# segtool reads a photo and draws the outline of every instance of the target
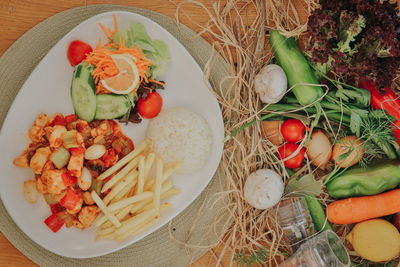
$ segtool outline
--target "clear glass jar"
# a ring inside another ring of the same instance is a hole
[[[315,228],[308,210],[306,202],[304,198],[292,198],[281,202],[277,210],[277,219],[280,226],[283,232],[283,241],[292,247],[294,251],[304,242],[311,236],[315,233]]]
[[[350,266],[350,259],[347,251],[345,247],[339,237],[331,230],[326,231],[322,232],[305,243],[302,244],[295,254],[279,265],[279,267],[323,267],[327,266],[332,267],[345,267]]]

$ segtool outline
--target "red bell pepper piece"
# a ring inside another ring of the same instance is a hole
[[[55,213],[52,214],[52,215],[47,218],[44,222],[53,232],[57,232],[64,224],[64,221]]]
[[[66,115],[65,120],[67,124],[73,122],[77,120],[78,118],[76,114],[72,114],[67,116]]]
[[[77,183],[77,178],[68,172],[64,172],[62,175],[62,179],[65,186],[67,187]]]
[[[52,122],[51,122],[50,126],[60,125],[62,126],[66,126],[67,124],[66,120],[65,119],[62,115],[56,115]]]
[[[70,210],[73,210],[79,202],[80,198],[79,194],[72,190],[71,187],[68,187],[65,195],[60,201],[59,203],[64,207]]]
[[[393,124],[394,129],[393,133],[398,143],[400,144],[400,100],[396,94],[389,88],[384,88],[382,92],[378,91],[373,82],[362,80],[359,84],[360,87],[368,90],[371,94],[371,106],[375,109],[382,109],[386,111],[389,115],[393,116],[396,120]]]
[[[52,214],[54,214],[64,210],[64,208],[58,203],[50,205],[50,207]]]
[[[85,148],[80,146],[81,147],[74,147],[69,149],[69,153],[70,152],[72,156],[76,156],[84,153],[86,149]]]

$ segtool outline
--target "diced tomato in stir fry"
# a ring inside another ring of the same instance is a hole
[[[80,196],[75,191],[70,188],[72,187],[68,187],[65,195],[60,201],[60,205],[61,205],[67,209],[72,210],[77,206],[80,200]]]
[[[47,218],[44,222],[53,232],[57,232],[64,224],[64,221],[55,213],[52,214],[52,215]]]
[[[50,126],[60,125],[62,126],[66,126],[67,124],[66,120],[65,119],[62,115],[56,115],[52,122],[51,122]]]
[[[50,207],[52,214],[54,214],[62,211],[65,209],[58,203],[50,205]]]
[[[66,124],[67,123],[68,124],[73,122],[77,120],[78,118],[76,114],[72,114],[65,117]]]
[[[72,147],[74,148],[70,148],[69,150],[72,156],[76,156],[84,153],[86,149],[83,147]]]
[[[67,187],[73,185],[77,183],[77,177],[76,177],[69,173],[71,172],[64,172],[62,175],[62,179],[65,186]]]

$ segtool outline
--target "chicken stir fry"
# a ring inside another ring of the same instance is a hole
[[[67,228],[73,226],[79,229],[84,229],[92,225],[100,211],[89,193],[93,190],[100,191],[102,181],[97,181],[96,177],[113,165],[121,158],[133,150],[134,146],[132,140],[123,134],[118,123],[112,120],[105,120],[89,122],[78,119],[76,115],[71,115],[64,117],[61,113],[49,118],[46,114],[40,113],[27,133],[31,142],[26,150],[14,160],[14,165],[23,168],[31,168],[33,172],[33,178],[25,181],[23,190],[26,198],[30,203],[36,203],[40,192],[50,207],[52,215],[44,221],[55,233],[65,224]]]

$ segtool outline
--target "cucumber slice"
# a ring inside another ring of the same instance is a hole
[[[97,106],[96,110],[95,119],[113,119],[121,117],[127,113],[131,106],[129,99],[123,95],[102,94],[96,96],[97,100]]]
[[[93,68],[86,63],[81,63],[77,68],[74,74],[73,80],[71,86],[71,95],[73,107],[75,112],[79,118],[89,122],[95,118],[96,108],[96,100],[95,87],[94,82],[92,76],[92,72]]]

